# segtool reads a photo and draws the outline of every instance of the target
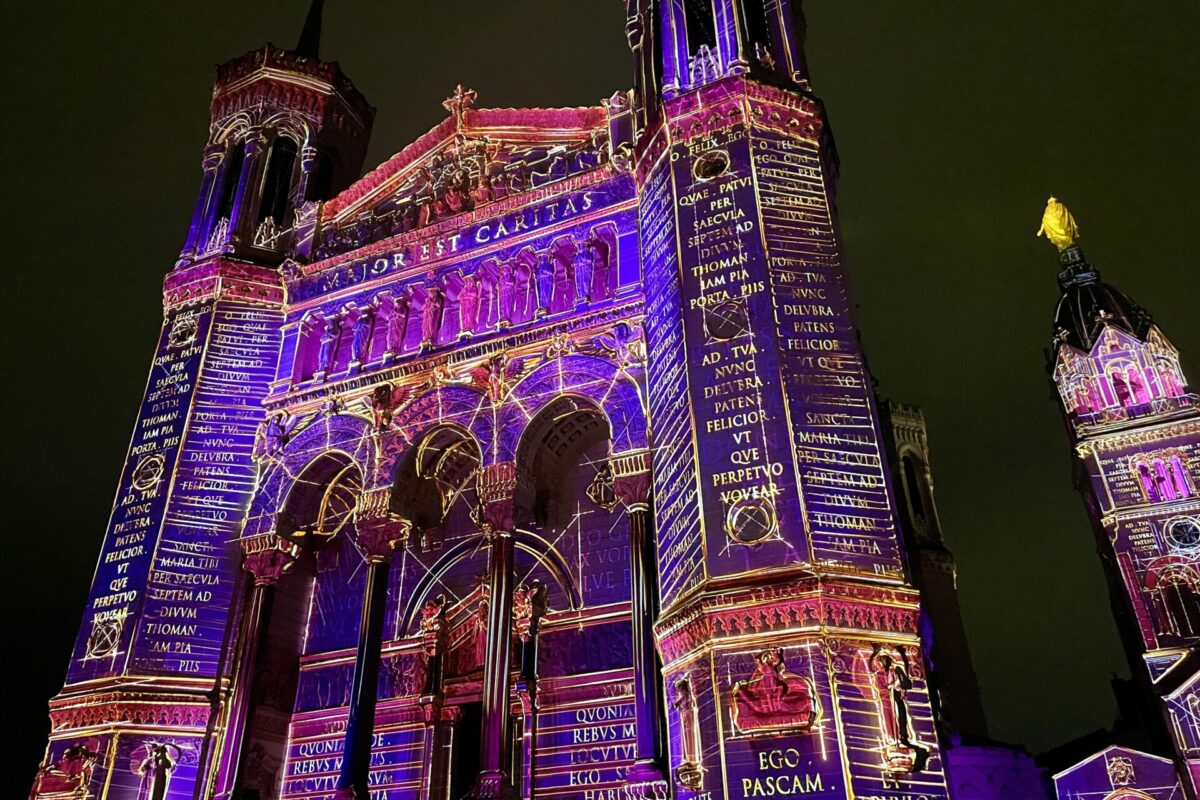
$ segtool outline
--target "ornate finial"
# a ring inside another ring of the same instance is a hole
[[[1044,236],[1058,248],[1059,252],[1063,252],[1076,245],[1079,239],[1079,229],[1073,217],[1067,208],[1052,195],[1048,200],[1037,235]]]
[[[455,117],[456,125],[456,130],[461,132],[463,125],[466,110],[474,105],[477,94],[474,90],[465,88],[462,84],[458,84],[450,97],[443,101],[442,106]]]

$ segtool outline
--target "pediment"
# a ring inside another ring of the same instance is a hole
[[[315,257],[322,258],[455,215],[500,198],[516,194],[595,169],[608,161],[608,119],[606,110],[600,106],[557,109],[451,109],[454,113],[321,207],[320,216],[321,240]]]

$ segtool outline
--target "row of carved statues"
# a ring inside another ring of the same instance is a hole
[[[430,281],[416,282],[383,291],[366,303],[350,304],[336,311],[312,313],[302,324],[296,379],[320,378],[383,358],[390,358],[522,324],[612,298],[616,277],[617,242],[615,225],[608,223],[592,228],[581,241],[570,235],[553,240],[543,252],[527,246],[508,259],[486,258],[471,272],[460,270]]]

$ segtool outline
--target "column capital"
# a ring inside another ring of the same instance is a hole
[[[477,480],[479,503],[476,520],[486,536],[511,532],[515,524],[515,491],[517,483],[517,470],[515,462],[506,462],[486,466],[480,469]]]
[[[432,658],[445,650],[447,631],[446,620],[446,608],[447,602],[444,595],[440,595],[436,598],[427,601],[421,609],[421,616],[419,627],[423,653]]]
[[[267,148],[270,144],[273,138],[271,134],[268,130],[261,128],[255,128],[250,131],[245,138],[243,146],[246,156],[250,156],[261,155]]]
[[[225,158],[226,150],[226,146],[222,143],[213,143],[208,145],[203,149],[202,160],[202,168],[206,171],[215,171],[220,165]]]
[[[527,642],[537,635],[538,624],[546,609],[546,587],[541,581],[535,580],[528,584],[523,583],[514,590],[512,605],[513,631],[522,642]]]
[[[356,543],[368,563],[388,562],[396,549],[402,549],[406,543],[412,526],[407,520],[394,516],[380,518],[361,519],[357,522]]]
[[[648,510],[652,486],[651,451],[647,448],[613,455],[608,462],[612,475],[612,487],[615,494],[627,507],[628,511]]]
[[[254,577],[255,586],[269,586],[275,584],[296,562],[299,552],[297,545],[272,532],[242,538],[239,542],[243,556],[242,567]]]

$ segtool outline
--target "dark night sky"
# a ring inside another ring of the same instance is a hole
[[[1200,336],[1194,231],[1200,221],[1197,78],[1200,73],[1200,8],[1193,0],[1123,3],[1068,0],[857,2],[811,0],[809,53],[816,89],[829,106],[843,165],[841,217],[871,365],[887,396],[924,405],[929,422],[937,498],[948,544],[956,552],[965,618],[994,736],[1043,749],[1111,722],[1110,673],[1126,673],[1083,506],[1071,489],[1067,442],[1042,369],[1055,297],[1055,252],[1033,236],[1049,191],[1066,200],[1080,222],[1088,254],[1112,280],[1151,310],[1200,383]],[[24,796],[45,740],[45,701],[60,688],[158,328],[161,282],[182,242],[198,183],[213,65],[270,41],[293,45],[304,15],[304,0],[5,4],[4,231],[8,319],[4,341],[8,565],[4,622],[9,693],[6,728],[17,738],[3,796]],[[482,106],[589,105],[632,81],[620,3],[610,0],[435,3],[334,0],[328,4],[323,56],[336,59],[379,110],[368,169],[442,119],[441,101],[458,81],[477,89]]]

